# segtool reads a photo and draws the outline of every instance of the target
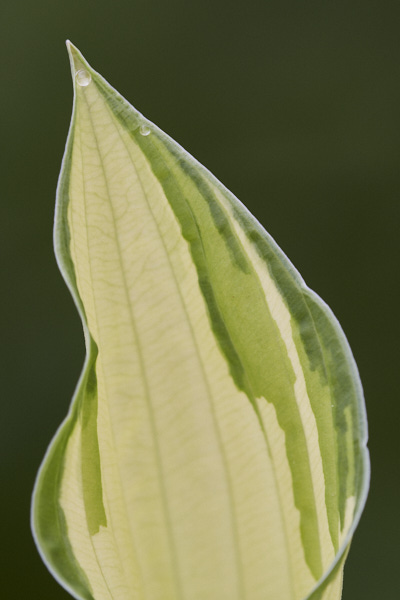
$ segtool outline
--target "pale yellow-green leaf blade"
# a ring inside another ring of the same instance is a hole
[[[69,414],[51,445],[37,479],[33,507],[33,529],[40,551],[53,574],[76,598],[126,600],[335,600],[341,597],[342,564],[365,500],[368,477],[365,418],[362,391],[354,361],[342,331],[329,309],[306,285],[273,241],[243,206],[201,165],[131,106],[92,69],[73,46],[69,45],[75,92],[73,116],[58,189],[55,240],[58,262],[83,319],[88,356]]]

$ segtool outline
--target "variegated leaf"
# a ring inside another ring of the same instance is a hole
[[[353,357],[339,325],[327,306],[314,294],[263,228],[219,181],[176,143],[123,99],[86,61],[73,45],[68,43],[75,89],[73,116],[58,188],[55,233],[56,253],[61,270],[77,304],[84,326],[88,357],[69,413],[54,439],[38,475],[33,502],[33,530],[42,556],[55,577],[75,598],[111,600],[338,600],[341,596],[343,562],[365,501],[368,478],[365,417],[362,391]]]

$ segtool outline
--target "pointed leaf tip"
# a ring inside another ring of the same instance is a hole
[[[90,69],[90,68],[87,62],[84,58],[81,53],[78,49],[70,40],[66,40],[66,44],[71,66],[72,77],[74,78],[76,74],[79,70],[86,69]]]

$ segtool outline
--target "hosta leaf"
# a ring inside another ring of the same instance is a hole
[[[222,184],[176,143],[132,107],[68,43],[75,89],[74,110],[57,193],[55,241],[58,262],[82,317],[88,355],[69,414],[53,440],[38,475],[33,502],[33,530],[41,555],[58,581],[76,598],[126,600],[335,600],[341,597],[342,564],[366,497],[368,466],[364,404],[357,370],[344,335],[328,307],[314,294],[263,228]]]

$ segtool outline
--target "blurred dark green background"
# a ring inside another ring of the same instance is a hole
[[[2,553],[1,597],[5,599],[69,599],[45,570],[32,541],[29,526],[30,495],[36,472],[47,445],[66,412],[83,362],[84,350],[80,321],[53,258],[52,227],[55,189],[71,112],[72,91],[64,40],[69,37],[100,72],[140,110],[189,150],[229,187],[264,224],[303,275],[308,284],[330,304],[348,336],[362,376],[369,415],[372,462],[372,484],[369,501],[354,541],[345,572],[344,600],[400,599],[398,570],[400,530],[399,505],[399,333],[398,329],[400,157],[400,13],[398,0],[362,1],[194,0],[190,2],[143,0],[2,0],[0,11],[1,77],[1,241],[2,277],[2,349],[1,515]]]

